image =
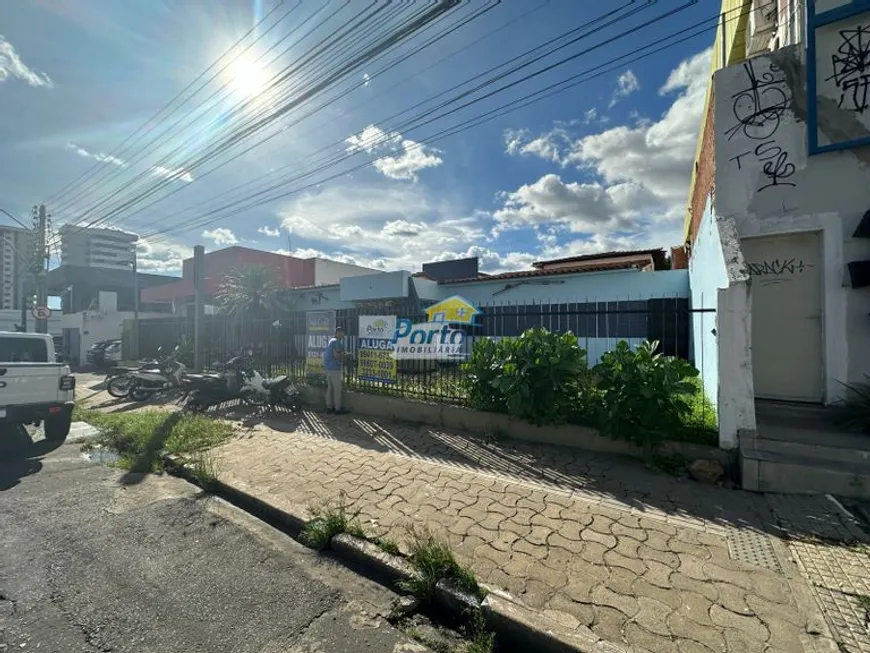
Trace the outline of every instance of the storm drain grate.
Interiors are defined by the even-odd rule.
[[[751,530],[746,529],[732,531],[728,537],[729,554],[732,559],[752,565],[769,569],[778,573],[782,573],[782,569],[771,542],[767,535]]]

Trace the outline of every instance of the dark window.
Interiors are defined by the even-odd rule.
[[[46,344],[44,340],[36,338],[8,337],[0,337],[0,362],[48,362],[48,356]]]

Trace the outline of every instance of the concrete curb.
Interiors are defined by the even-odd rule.
[[[508,641],[522,645],[518,650],[528,650],[544,653],[629,653],[626,649],[600,639],[586,627],[571,629],[551,618],[522,604],[506,593],[484,586],[489,594],[482,602],[441,580],[436,587],[435,606],[457,621],[462,621],[470,611],[481,610],[488,626],[495,632],[497,640]],[[346,534],[339,534],[332,539],[330,546],[331,557],[345,566],[403,592],[402,583],[416,577],[416,572],[404,556],[387,553],[372,542]],[[279,528],[298,540],[301,532],[308,522],[305,518],[286,512],[220,480],[216,480],[212,487],[203,489]],[[201,487],[200,483],[181,457],[165,455],[163,459],[167,471]]]

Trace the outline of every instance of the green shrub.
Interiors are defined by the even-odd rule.
[[[484,337],[474,342],[470,359],[463,366],[463,375],[461,379],[461,386],[468,396],[469,406],[476,410],[495,412],[506,412],[507,406],[503,396],[496,386],[496,382],[502,372],[502,350],[501,341],[497,342]]]
[[[629,440],[641,446],[649,453],[659,442],[682,430],[684,420],[690,411],[690,401],[698,388],[692,381],[700,372],[686,361],[657,353],[659,342],[644,342],[633,351],[626,341],[620,341],[615,349],[603,355],[600,362],[592,369],[599,393],[598,428],[604,434],[614,438]]]
[[[556,334],[542,328],[532,328],[516,338],[505,338],[498,341],[480,340],[474,343],[471,360],[464,365],[466,387],[472,408],[505,412],[514,417],[538,424],[567,421],[574,411],[586,367],[586,353],[577,343],[576,337],[570,333]]]

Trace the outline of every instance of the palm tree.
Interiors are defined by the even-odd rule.
[[[231,269],[227,274],[223,282],[219,287],[216,295],[223,311],[232,315],[247,315],[253,317],[259,317],[264,315],[274,308],[277,294],[283,288],[276,280],[274,270],[259,264]]]

